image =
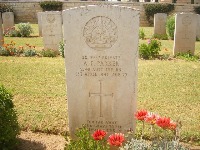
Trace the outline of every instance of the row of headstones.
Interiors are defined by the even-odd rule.
[[[195,50],[195,44],[196,38],[200,38],[200,15],[196,14],[188,13],[180,13],[175,15],[175,27],[174,40],[173,53],[174,55],[181,52],[186,52],[190,51],[191,54],[194,54]],[[166,26],[167,14],[163,13],[158,13],[154,15],[154,34],[163,35],[167,34],[166,33]]]
[[[3,42],[4,39],[3,34],[4,33],[8,30],[6,29],[9,29],[13,27],[14,27],[15,23],[14,25],[14,13],[12,12],[4,12],[3,14],[2,12],[2,16],[0,12],[0,46],[2,46]],[[2,26],[3,24],[3,28]]]

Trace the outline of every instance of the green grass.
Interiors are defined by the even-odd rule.
[[[65,133],[67,130],[67,112],[66,91],[65,74],[64,59],[60,57],[53,58],[35,57],[31,58],[21,57],[0,57],[0,83],[4,84],[7,88],[11,89],[14,95],[14,104],[19,117],[19,121],[20,125],[23,130],[29,130],[56,133]],[[146,109],[150,111],[155,112],[161,115],[170,117],[174,120],[180,119],[182,122],[182,136],[187,141],[193,140],[200,141],[200,85],[200,62],[195,62],[180,60],[165,61],[157,60],[139,60],[138,85],[138,95],[137,99],[138,103],[137,109]],[[27,39],[32,39],[32,41],[30,40],[31,45],[35,45],[42,48],[42,38],[38,37],[26,38],[7,38],[6,36],[5,41],[13,40],[18,44],[23,44],[27,43]],[[173,41],[161,41],[164,48],[168,49],[168,51],[163,50],[162,52],[172,54]],[[196,42],[196,53],[200,52],[200,42]],[[149,30],[147,33],[152,32],[152,28],[144,28],[144,31]],[[37,35],[37,25],[33,25],[36,31],[35,35]],[[142,40],[141,42],[146,42],[146,40]]]

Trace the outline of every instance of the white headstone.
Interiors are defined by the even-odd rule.
[[[46,49],[52,49],[56,51],[57,51],[59,46],[59,42],[61,42],[63,37],[62,32],[62,19],[61,12],[57,11],[47,11],[42,13],[42,33],[44,45],[45,50]]]
[[[190,51],[191,54],[194,54],[195,49],[196,33],[197,20],[197,16],[196,14],[192,14],[180,13],[181,14],[176,14],[175,19],[175,27],[174,44],[173,53],[174,55],[181,52],[186,52]]]
[[[65,42],[65,59],[66,69],[67,87],[68,107],[69,129],[72,136],[73,136],[76,128],[80,127],[85,123],[91,132],[97,129],[103,129],[110,133],[117,132],[125,132],[129,129],[135,129],[133,113],[136,111],[136,91],[138,63],[138,43],[139,21],[139,11],[131,8],[107,5],[102,5],[98,6],[93,5],[89,6],[84,6],[63,11],[64,40]]]
[[[200,15],[197,15],[197,29],[196,27],[197,31],[196,30],[197,33],[197,37],[200,41]]]
[[[2,46],[4,42],[3,30],[2,26],[2,22],[1,13],[0,14],[0,46]]]
[[[166,33],[166,24],[167,14],[163,13],[158,13],[154,15],[154,34],[163,35],[167,34]]]
[[[43,12],[38,12],[37,15],[38,22],[39,36],[42,36],[42,13],[45,13]]]
[[[5,33],[7,29],[10,29],[15,26],[14,19],[14,13],[12,12],[4,12],[3,14],[2,12],[3,26],[4,31]]]

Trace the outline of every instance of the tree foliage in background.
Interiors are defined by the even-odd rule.
[[[154,15],[154,14],[159,13],[167,13],[167,14],[174,10],[174,4],[144,4],[143,6],[145,10],[145,14],[149,23],[152,24],[154,23],[150,20],[151,16],[153,19]]]
[[[195,6],[194,9],[195,13],[200,14],[200,6]]]
[[[171,39],[173,40],[174,38],[175,24],[175,16],[173,15],[171,16],[169,16],[166,23],[166,27],[168,35],[170,38]]]
[[[13,12],[13,8],[9,5],[8,5],[1,3],[0,6],[0,13],[9,12]]]
[[[39,3],[41,8],[44,10],[42,11],[61,11],[62,9],[62,7],[63,3],[59,1],[43,1]]]
[[[18,124],[16,112],[15,112],[13,103],[12,101],[13,97],[9,91],[2,85],[0,85],[0,149],[3,150],[14,150],[18,142],[17,141],[16,137],[19,133],[19,126]]]

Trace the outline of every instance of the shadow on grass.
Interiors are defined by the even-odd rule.
[[[19,138],[19,144],[17,148],[17,150],[46,150],[46,146],[43,144],[39,142],[32,141],[28,140],[26,140]]]

